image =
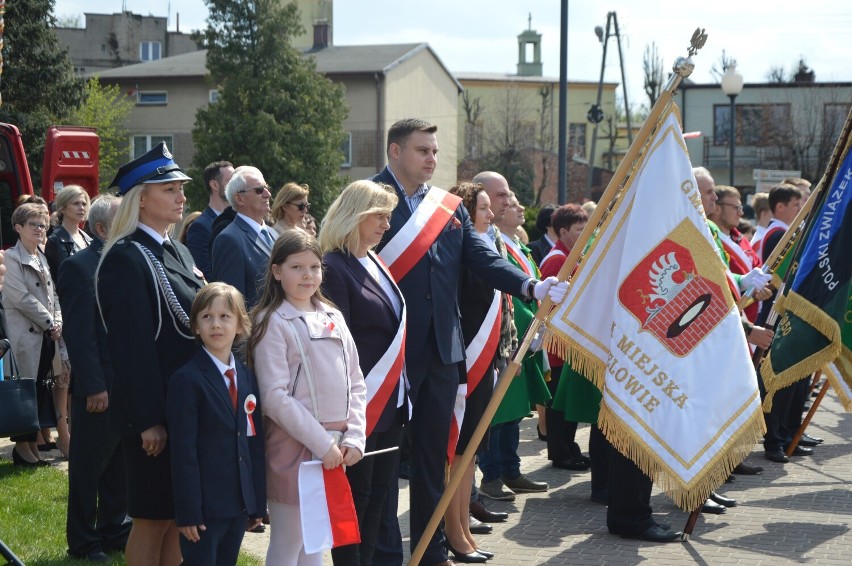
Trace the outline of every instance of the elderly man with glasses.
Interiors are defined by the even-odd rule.
[[[212,280],[231,284],[243,293],[247,307],[251,308],[256,301],[257,283],[263,275],[263,270],[270,256],[272,247],[277,236],[270,226],[265,224],[264,219],[270,211],[270,189],[260,171],[256,167],[243,166],[236,169],[225,189],[225,195],[232,208],[236,211],[236,217],[214,240],[212,248]]]

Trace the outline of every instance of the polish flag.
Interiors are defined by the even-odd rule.
[[[312,554],[340,546],[360,543],[361,539],[357,517],[349,483],[342,466],[329,470],[323,469],[321,461],[301,462],[298,479],[301,521],[305,553]]]

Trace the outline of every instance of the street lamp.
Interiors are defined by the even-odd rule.
[[[736,62],[732,60],[729,64],[725,73],[721,78],[721,87],[723,91],[730,99],[730,130],[729,139],[730,161],[729,169],[730,185],[734,186],[735,134],[736,136],[735,121],[735,99],[741,92],[743,88],[743,78],[741,74],[736,71]]]

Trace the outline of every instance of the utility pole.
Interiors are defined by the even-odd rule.
[[[597,101],[590,109],[587,114],[588,121],[594,125],[591,148],[588,161],[589,167],[587,182],[586,198],[590,199],[594,173],[594,166],[599,124],[604,118],[604,113],[601,108],[602,90],[604,79],[608,41],[610,37],[614,35],[617,41],[620,68],[628,136],[628,141],[632,144],[632,127],[628,99],[624,62],[619,29],[616,12],[609,12],[607,16],[606,29],[596,25],[595,32],[599,40],[603,45],[603,50],[601,68],[597,94]]]
[[[565,204],[567,199],[567,77],[567,44],[568,22],[568,0],[562,0],[561,5],[560,50],[559,115],[558,146],[558,179],[557,196],[558,204]]]

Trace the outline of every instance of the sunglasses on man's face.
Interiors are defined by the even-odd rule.
[[[256,195],[261,195],[266,191],[270,191],[271,193],[270,187],[267,185],[262,185],[262,186],[251,188],[253,189],[246,189],[238,191],[238,193],[245,193],[250,191],[254,191]]]
[[[298,203],[291,202],[287,204],[290,204],[298,208],[299,211],[303,212],[310,209],[310,203],[304,203],[306,202]]]

